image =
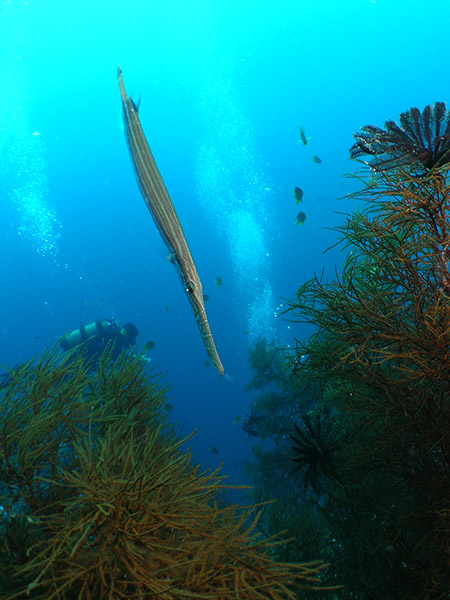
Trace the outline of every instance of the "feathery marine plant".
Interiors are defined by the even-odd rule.
[[[329,284],[322,284],[317,278],[305,283],[289,306],[296,315],[306,315],[306,320],[319,326],[315,339],[330,339],[325,350],[323,343],[317,345],[318,362],[315,366],[316,352],[313,348],[304,349],[308,354],[307,368],[318,366],[324,376],[349,367],[355,377],[365,377],[370,369],[370,381],[375,374],[383,379],[389,366],[391,384],[417,386],[426,381],[433,386],[449,372],[449,276],[447,251],[450,240],[450,188],[441,170],[420,179],[402,170],[380,174],[375,188],[371,183],[357,197],[368,202],[367,211],[352,216],[338,230],[342,235],[342,245],[348,252],[342,272]],[[298,360],[295,368],[306,366]]]
[[[333,598],[435,600],[448,597],[450,530],[448,507],[450,500],[450,449],[449,366],[450,330],[449,222],[450,190],[444,145],[426,159],[420,139],[407,142],[416,151],[406,155],[405,146],[395,148],[392,136],[388,146],[371,148],[372,162],[362,162],[364,171],[356,176],[363,188],[353,196],[365,208],[352,213],[338,230],[346,256],[344,266],[329,282],[317,277],[303,284],[288,306],[293,321],[314,324],[317,329],[306,343],[299,340],[288,370],[285,349],[256,346],[249,360],[255,375],[251,387],[258,391],[251,408],[256,408],[260,424],[256,432],[260,442],[253,447],[255,462],[249,466],[256,483],[254,495],[258,502],[276,496],[278,503],[265,505],[258,527],[268,535],[285,528],[289,540],[275,549],[278,560],[308,559],[308,550],[333,564],[322,580],[328,584],[343,583],[345,589],[332,592]],[[437,115],[437,141],[445,143],[445,121]],[[431,123],[428,109],[418,132]],[[315,597],[327,599],[327,592],[314,592]],[[417,108],[405,112],[413,120]],[[384,159],[403,158],[383,165]],[[442,115],[445,105],[434,106]],[[271,370],[264,368],[270,355]]]
[[[286,540],[272,549],[275,557],[282,561],[307,561],[318,555],[327,562],[333,557],[330,568],[323,572],[321,578],[324,590],[302,590],[299,597],[303,600],[335,599],[345,598],[345,590],[338,590],[342,577],[334,552],[336,540],[316,506],[324,500],[323,491],[328,493],[330,481],[334,485],[339,484],[339,476],[336,468],[339,464],[339,455],[345,443],[341,430],[334,427],[334,420],[325,407],[321,410],[317,406],[319,399],[314,386],[306,386],[292,377],[289,359],[293,354],[285,348],[278,347],[271,341],[261,339],[255,342],[249,352],[249,361],[254,377],[246,389],[254,394],[251,404],[251,413],[241,426],[251,436],[253,460],[247,463],[246,468],[253,481],[252,493],[255,501],[263,504],[261,517],[258,522],[258,528],[267,538],[279,531],[286,531]],[[335,586],[333,592],[327,591],[326,586]],[[309,432],[306,426],[306,422],[312,426]],[[302,440],[299,431],[305,435]],[[274,497],[277,502],[270,502]]]
[[[338,229],[346,256],[342,270],[329,281],[316,277],[302,285],[287,307],[293,321],[315,324],[316,330],[307,342],[299,342],[292,368],[294,377],[322,388],[322,402],[330,406],[336,421],[352,434],[335,464],[341,485],[335,487],[332,480],[324,479],[325,495],[320,508],[337,543],[336,561],[347,590],[361,599],[376,597],[421,600],[446,598],[450,587],[450,518],[449,514],[450,488],[450,201],[448,116],[441,102],[420,112],[413,108],[402,115],[401,126],[386,125],[386,133],[373,128],[364,128],[351,152],[354,157],[365,153],[374,157],[358,177],[364,188],[351,196],[365,205],[363,210],[352,213]]]
[[[182,446],[186,441],[178,438],[164,411],[165,395],[155,375],[145,375],[140,359],[124,355],[111,365],[109,355],[102,358],[97,373],[88,372],[82,357],[72,353],[63,357],[50,350],[35,363],[29,363],[12,370],[0,389],[0,506],[0,600],[101,600],[105,599],[174,600],[192,599],[295,600],[302,589],[320,587],[320,573],[325,565],[320,560],[299,564],[277,562],[272,555],[282,540],[277,538],[266,539],[257,534],[256,526],[258,519],[256,507],[239,508],[222,503],[223,479],[217,472],[202,472]]]

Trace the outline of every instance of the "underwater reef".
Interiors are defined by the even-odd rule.
[[[343,583],[343,591],[318,592],[316,598],[440,600],[450,596],[450,119],[443,102],[402,113],[400,126],[389,120],[385,129],[367,126],[356,137],[352,155],[360,165],[355,177],[361,188],[350,196],[363,207],[351,213],[338,228],[340,249],[345,253],[344,267],[331,278],[315,277],[300,286],[294,299],[287,303],[285,316],[294,322],[314,324],[315,333],[304,341],[299,340],[294,352],[273,348],[273,360],[283,366],[284,378],[264,377],[256,358],[259,353],[263,365],[268,348],[255,347],[250,361],[258,388],[252,411],[256,405],[261,423],[269,424],[255,443],[255,461],[248,468],[255,478],[257,500],[276,497],[277,504],[268,506],[259,524],[266,534],[285,528],[289,541],[276,552],[279,560],[304,559],[307,550],[332,564],[325,574],[324,583]],[[277,393],[282,400],[283,420],[284,431],[274,426],[276,413],[269,413],[269,397]],[[289,424],[283,417],[291,411],[292,419]]]
[[[94,373],[86,366],[82,356],[71,353],[64,356],[49,350],[39,359],[11,370],[0,389],[0,599],[5,600],[21,599],[46,600],[118,600],[249,599],[295,599],[302,589],[320,586],[320,574],[325,564],[317,560],[302,564],[284,564],[273,558],[274,550],[283,540],[278,537],[267,539],[257,532],[258,508],[254,506],[243,508],[225,503],[223,478],[216,472],[205,472],[192,463],[192,457],[166,417],[164,389],[155,375],[144,373],[144,363],[137,357],[123,355],[114,363],[106,352]]]

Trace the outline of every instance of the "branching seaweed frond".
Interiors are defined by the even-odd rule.
[[[159,387],[159,378],[143,372],[143,362],[125,355],[111,365],[108,357],[100,361],[98,373],[87,372],[83,359],[74,355],[64,358],[50,351],[37,361],[17,368],[0,391],[0,506],[0,587],[2,600],[24,600],[28,598],[51,600],[108,600],[112,599],[211,600],[238,598],[245,600],[295,600],[298,589],[320,587],[320,573],[326,564],[317,561],[294,564],[278,562],[271,556],[280,539],[265,539],[256,532],[257,507],[228,506],[219,501],[224,485],[219,472],[205,472],[193,464],[191,456],[166,419],[164,391]]]

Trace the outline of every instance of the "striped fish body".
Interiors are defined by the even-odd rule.
[[[222,375],[224,370],[216,349],[206,314],[203,297],[202,286],[180,222],[147,141],[140,122],[137,106],[127,94],[124,85],[120,67],[118,73],[119,86],[123,109],[125,132],[128,147],[139,188],[161,236],[169,251],[169,258],[174,265],[192,308],[209,357],[218,372]]]

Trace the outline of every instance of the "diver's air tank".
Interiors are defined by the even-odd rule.
[[[90,339],[97,337],[105,337],[110,333],[112,325],[112,321],[104,319],[102,320],[98,320],[86,326],[81,326],[75,330],[66,334],[60,341],[60,345],[63,350],[66,351],[77,346]]]

